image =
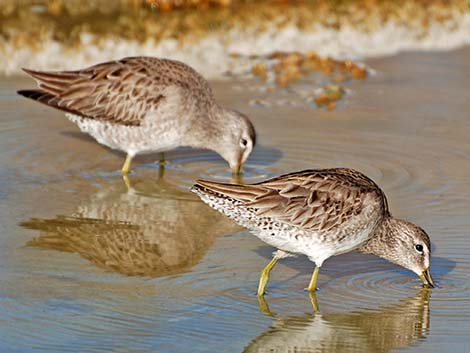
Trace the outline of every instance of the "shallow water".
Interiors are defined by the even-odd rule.
[[[289,105],[297,98],[278,90],[269,97],[271,107],[250,106],[251,99],[267,99],[260,82],[216,82],[212,85],[221,101],[250,115],[258,130],[260,143],[247,166],[246,182],[253,182],[285,172],[310,168],[341,166],[355,168],[368,174],[386,191],[393,214],[424,226],[431,236],[433,247],[431,271],[439,287],[429,291],[421,288],[419,279],[413,273],[374,257],[352,253],[328,260],[322,268],[316,300],[321,312],[315,312],[308,294],[304,290],[314,266],[304,257],[281,262],[273,272],[265,302],[259,304],[255,294],[259,273],[274,250],[204,205],[186,190],[198,176],[229,181],[228,166],[213,152],[183,149],[167,153],[168,165],[161,180],[155,155],[136,158],[129,190],[118,173],[124,156],[109,151],[81,133],[58,112],[25,100],[14,93],[19,88],[32,87],[32,82],[23,78],[0,79],[0,145],[2,149],[0,175],[0,352],[299,352],[388,352],[392,350],[432,352],[470,352],[470,274],[468,219],[470,157],[469,132],[470,48],[446,53],[408,53],[367,62],[377,73],[363,82],[348,83],[351,92],[340,107],[333,111],[320,111],[304,105]]]

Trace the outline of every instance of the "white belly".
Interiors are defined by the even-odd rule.
[[[134,126],[128,126],[90,119],[71,114],[66,114],[68,119],[78,125],[81,131],[86,133],[92,136],[100,143],[112,149],[123,151],[133,156],[140,153],[160,152],[178,147],[180,140],[177,132],[170,128],[161,127],[157,129],[150,125]]]
[[[322,265],[324,261],[330,257],[349,252],[355,249],[364,243],[369,237],[371,233],[371,229],[366,229],[349,237],[336,244],[321,241],[321,235],[312,232],[308,232],[288,226],[284,226],[273,236],[271,232],[263,231],[256,231],[252,230],[252,233],[266,243],[270,245],[286,252],[305,255],[318,266]]]
[[[252,233],[268,244],[286,252],[305,255],[319,266],[329,257],[338,255],[349,252],[361,246],[364,242],[368,240],[375,228],[376,223],[372,222],[351,221],[350,223],[343,225],[343,229],[341,234],[337,234],[325,232],[317,232],[279,222],[274,222],[270,224],[268,229],[259,226],[263,223],[263,219],[257,221],[252,223],[248,226]],[[373,207],[366,207],[364,212],[370,212]],[[338,240],[339,235],[343,237]]]

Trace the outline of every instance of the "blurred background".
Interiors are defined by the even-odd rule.
[[[247,61],[250,57],[271,54],[276,51],[289,52],[298,51],[304,53],[312,51],[321,56],[331,56],[335,58],[361,58],[394,54],[401,50],[420,49],[451,49],[469,42],[470,16],[470,0],[307,0],[303,1],[275,0],[123,0],[116,1],[88,0],[14,1],[2,0],[0,4],[0,70],[8,74],[18,73],[22,66],[44,69],[76,68],[128,55],[152,55],[182,59],[212,79],[228,72],[242,72],[247,69]]]

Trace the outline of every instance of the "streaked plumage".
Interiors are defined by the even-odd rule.
[[[211,149],[217,152],[228,161],[232,168],[238,170],[248,157],[256,142],[255,130],[249,119],[239,112],[221,107],[217,104],[207,81],[193,69],[181,62],[150,57],[131,57],[99,64],[83,69],[74,71],[44,72],[25,69],[24,71],[38,81],[38,89],[17,91],[21,95],[66,112],[68,118],[79,126],[82,131],[90,134],[100,143],[114,149],[122,150],[128,154],[129,163],[133,156],[140,153],[161,152],[181,146],[186,146]]]
[[[422,280],[432,284],[429,274],[429,262],[430,244],[428,235],[420,228],[410,223],[392,218],[388,209],[387,201],[383,192],[371,179],[359,172],[350,169],[338,168],[337,169],[309,170],[289,174],[252,185],[223,184],[199,179],[192,189],[208,205],[223,213],[251,231],[263,241],[279,249],[263,273],[258,294],[264,294],[264,286],[270,271],[278,259],[298,254],[307,255],[317,266],[309,288],[314,291],[319,267],[330,257],[357,249],[380,256],[406,267],[423,276],[425,271],[427,278]],[[415,243],[423,245],[422,256],[408,256]],[[409,248],[408,238],[412,239],[411,249],[401,248],[405,243]]]

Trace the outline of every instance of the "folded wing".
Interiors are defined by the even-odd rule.
[[[85,69],[74,71],[48,72],[24,69],[24,71],[34,78],[38,83],[39,89],[19,91],[18,93],[53,107],[88,118],[133,126],[139,126],[147,113],[157,109],[164,100],[165,89],[173,85],[184,91],[187,85],[185,81],[176,79],[175,70],[185,73],[187,78],[200,81],[204,85],[204,80],[192,69],[179,62],[154,58],[135,57],[99,64]]]
[[[260,216],[270,217],[289,224],[312,230],[328,230],[333,228],[362,212],[366,198],[373,197],[386,211],[386,201],[382,192],[373,181],[362,174],[348,169],[327,169],[323,170],[310,170],[286,175],[260,183],[252,185],[245,185],[223,184],[200,180],[196,184],[214,193],[227,196],[243,202],[248,207],[256,209],[256,213]]]

